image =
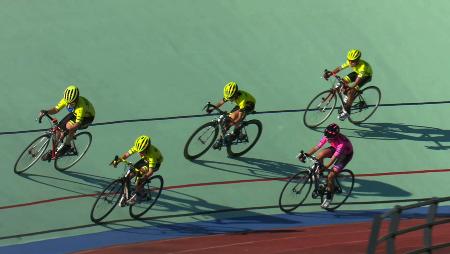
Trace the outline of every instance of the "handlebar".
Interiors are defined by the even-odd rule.
[[[134,164],[124,159],[123,159],[119,162],[124,162],[125,164],[131,168],[136,172],[140,172],[140,170],[134,166]],[[114,163],[112,162],[117,161],[119,160],[119,156],[117,155],[115,155],[114,160],[109,164],[112,165],[113,165],[115,169],[118,166],[113,164]]]
[[[343,83],[343,79],[338,75],[337,74],[330,71],[326,69],[324,71],[324,75],[325,73],[332,74],[328,76],[332,76],[335,77],[338,81],[339,83]]]
[[[204,107],[202,111],[209,110],[211,108],[212,108],[217,111],[221,114],[227,114],[227,112],[225,111],[223,111],[218,107],[213,104],[212,105],[209,101]]]
[[[308,158],[309,159],[315,162],[315,163],[318,162],[319,162],[317,158],[313,155],[309,155],[302,150],[301,150],[299,154],[298,153],[297,158],[304,163],[305,161],[306,160],[301,160],[302,157]]]
[[[49,112],[44,112],[44,114],[40,115],[38,119],[37,119],[40,124],[42,122],[42,118],[45,116],[54,124],[55,124],[59,121],[55,118],[51,117],[48,113]]]

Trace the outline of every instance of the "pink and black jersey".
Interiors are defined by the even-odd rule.
[[[319,149],[323,147],[327,142],[330,143],[331,147],[335,148],[335,153],[332,155],[335,157],[339,157],[342,155],[347,155],[353,152],[353,147],[349,139],[345,136],[341,134],[339,134],[333,139],[329,139],[326,137],[324,135],[316,147]]]

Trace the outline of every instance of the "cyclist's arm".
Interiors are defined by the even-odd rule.
[[[121,161],[124,160],[131,156],[132,155],[128,152],[130,151],[125,152],[121,157],[119,157],[120,162]]]
[[[360,82],[361,84],[362,78],[358,76],[357,77],[355,81],[353,86],[350,86],[349,84],[350,89],[351,88],[359,86]]]
[[[219,108],[225,103],[225,102],[226,101],[222,98],[219,102],[214,105]]]
[[[52,115],[58,113],[60,110],[58,108],[54,107],[52,108],[51,108],[47,110],[44,110],[50,115]],[[42,110],[41,113],[42,114],[43,114]]]
[[[336,67],[333,71],[332,70],[333,75],[336,74],[342,70],[341,66]]]
[[[328,169],[329,168],[336,162],[337,158],[335,155],[333,155],[327,164],[324,165],[324,169]]]
[[[315,146],[311,148],[306,154],[310,156],[311,156],[320,149],[316,146]]]

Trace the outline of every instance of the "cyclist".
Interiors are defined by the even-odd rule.
[[[132,147],[120,157],[112,162],[115,167],[121,162],[129,157],[135,153],[139,153],[141,159],[133,165],[134,167],[140,170],[140,174],[138,180],[136,184],[136,190],[134,194],[128,200],[124,200],[124,196],[120,201],[120,205],[123,206],[127,203],[131,205],[142,200],[146,197],[147,193],[143,192],[143,183],[152,176],[154,172],[158,171],[163,161],[163,156],[158,148],[151,144],[151,138],[146,135],[140,135],[136,140],[133,147]],[[129,176],[129,180],[130,180],[137,175],[133,171]]]
[[[344,107],[341,112],[338,118],[342,121],[346,119],[351,114],[350,110],[356,93],[362,86],[371,81],[372,77],[372,69],[369,63],[361,59],[362,52],[357,49],[353,49],[348,52],[347,57],[347,61],[340,66],[336,67],[333,71],[329,72],[325,72],[323,77],[327,80],[331,76],[336,74],[340,71],[348,67],[352,67],[353,71],[343,78],[344,82],[345,92],[344,92],[347,97],[347,100],[344,96]],[[353,86],[349,86],[350,82],[354,82]]]
[[[246,116],[254,111],[256,100],[251,94],[245,91],[238,89],[238,86],[236,82],[230,82],[225,85],[224,89],[224,93],[223,97],[215,106],[220,108],[225,102],[230,101],[235,103],[236,105],[229,114],[229,122],[225,126],[226,132],[231,126],[235,126],[233,133],[227,135],[225,139],[226,142],[231,142],[240,132],[240,126],[239,124]],[[222,137],[214,144],[213,148],[217,149],[221,147],[224,138]],[[207,109],[207,113],[210,114],[213,109]]]
[[[322,174],[323,171],[333,166],[333,170],[329,172],[327,180],[326,197],[320,207],[326,208],[329,206],[333,196],[334,190],[334,179],[339,172],[343,170],[346,165],[352,160],[353,154],[353,147],[351,142],[347,137],[340,133],[340,128],[337,124],[333,123],[326,127],[324,131],[324,135],[318,144],[310,149],[306,154],[310,156],[317,152],[321,148],[327,143],[330,143],[330,147],[325,148],[320,151],[317,158],[322,165],[319,170],[319,174]],[[306,158],[304,154],[300,154],[299,158],[303,163]],[[331,158],[329,162],[325,166],[323,163],[324,158]]]
[[[56,134],[58,139],[63,140],[66,135],[66,137],[63,143],[58,147],[57,151],[58,155],[62,155],[71,149],[71,142],[77,130],[87,128],[93,121],[95,117],[95,110],[91,102],[84,97],[80,95],[79,89],[74,85],[70,85],[65,89],[63,97],[56,106],[47,110],[41,110],[39,116],[46,114],[52,115],[57,113],[66,106],[68,113],[58,124],[59,128],[63,131],[62,133],[58,131]],[[51,151],[49,151],[42,156],[42,160],[51,160]]]

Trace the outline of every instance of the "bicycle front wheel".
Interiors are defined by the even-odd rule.
[[[309,171],[305,170],[298,173],[289,179],[283,188],[280,195],[279,200],[279,206],[281,210],[287,213],[291,212],[301,205],[307,198],[312,187],[312,181]]]
[[[42,155],[45,151],[48,146],[50,140],[50,136],[48,134],[44,134],[37,138],[28,145],[23,151],[20,155],[15,163],[14,167],[14,171],[16,174],[20,174],[26,171],[40,159]]]
[[[254,119],[244,122],[242,124],[240,132],[236,138],[227,146],[227,152],[230,157],[237,157],[242,155],[246,153],[256,144],[260,137],[262,132],[262,124],[259,120]]]
[[[309,128],[314,128],[318,126],[327,120],[333,111],[337,103],[337,99],[335,94],[332,90],[328,90],[320,93],[315,97],[311,101],[308,105],[304,112],[303,121],[305,125]]]
[[[154,206],[160,195],[163,188],[164,182],[162,176],[156,175],[147,180],[144,184],[144,190],[143,190],[145,194],[144,198],[135,204],[129,207],[129,212],[131,217],[138,219]]]
[[[370,86],[361,90],[354,100],[351,109],[351,113],[349,117],[349,121],[354,124],[359,124],[365,121],[373,115],[377,109],[381,100],[381,91],[375,86]]]
[[[79,161],[85,154],[89,148],[91,144],[92,140],[92,135],[88,132],[83,132],[76,134],[74,139],[71,143],[71,147],[69,151],[62,155],[58,155],[55,160],[54,165],[56,169],[62,171],[67,169],[71,167]]]
[[[214,142],[217,138],[219,132],[219,128],[216,122],[208,122],[199,127],[189,138],[185,145],[184,150],[184,157],[189,160],[193,160],[198,158],[208,151],[208,149],[212,146]]]
[[[124,185],[122,179],[117,179],[110,183],[97,197],[92,207],[90,215],[92,221],[96,223],[100,222],[107,216],[111,213],[118,203],[123,194]]]
[[[345,169],[344,168],[335,178],[334,184],[335,188],[333,198],[331,202],[329,207],[325,210],[331,211],[335,210],[345,203],[345,202],[351,194],[352,191],[354,186],[354,175],[352,171]]]

